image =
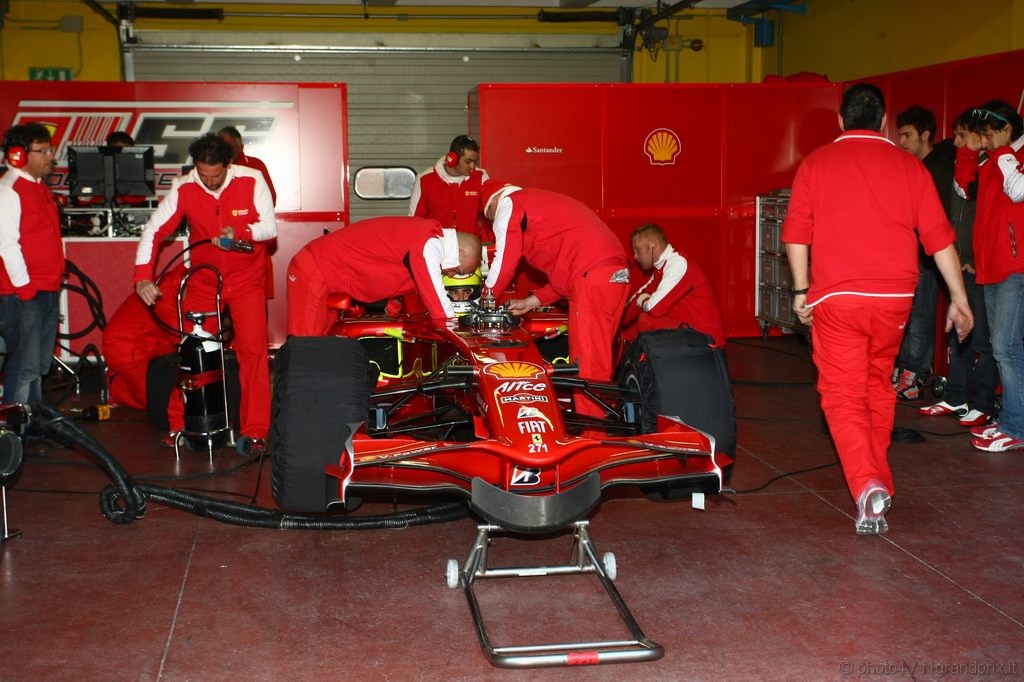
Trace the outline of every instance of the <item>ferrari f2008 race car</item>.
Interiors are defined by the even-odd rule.
[[[616,383],[596,383],[577,376],[576,366],[564,361],[566,313],[536,312],[517,318],[504,307],[474,308],[455,322],[436,323],[423,316],[366,316],[339,320],[325,338],[292,338],[277,354],[271,441],[274,493],[282,507],[296,511],[322,511],[346,505],[372,491],[458,495],[466,499],[475,514],[501,527],[519,532],[541,533],[563,528],[584,517],[598,504],[602,491],[615,486],[635,486],[654,497],[675,497],[697,491],[718,494],[733,465],[735,426],[731,386],[721,351],[709,347],[705,336],[684,328],[644,334],[622,356]],[[576,400],[596,400],[606,417],[593,419],[574,410]]]
[[[506,307],[473,307],[456,321],[439,324],[422,316],[341,318],[324,338],[291,338],[276,357],[271,437],[272,489],[281,506],[295,511],[350,510],[373,491],[459,496],[482,521],[465,564],[448,560],[447,586],[464,590],[485,656],[494,666],[514,668],[651,661],[663,656],[663,648],[645,636],[615,587],[616,565],[613,553],[597,556],[586,519],[608,487],[636,486],[652,497],[667,498],[720,492],[731,471],[736,444],[732,390],[721,349],[710,348],[707,337],[687,329],[642,333],[623,355],[615,383],[597,383],[579,377],[576,365],[565,362],[567,314],[540,311],[517,318]],[[494,646],[488,634],[473,587],[477,579],[595,573],[632,636],[628,638],[577,643]],[[489,567],[487,559],[491,532],[539,534],[573,528],[569,563],[557,566]],[[594,400],[605,413],[601,418],[581,414],[575,407],[578,400]]]

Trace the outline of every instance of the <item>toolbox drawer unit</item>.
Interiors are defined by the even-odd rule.
[[[807,332],[808,328],[799,322],[792,308],[792,275],[781,238],[782,225],[786,215],[789,199],[789,189],[783,189],[756,196],[756,256],[758,260],[756,269],[755,314],[763,336],[767,334],[773,325],[785,331]]]

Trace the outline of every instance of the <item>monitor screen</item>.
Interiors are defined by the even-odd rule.
[[[95,197],[111,199],[114,193],[113,180],[113,163],[110,155],[103,151],[108,148],[92,146],[68,147],[68,184],[70,196],[88,198]]]
[[[155,195],[154,172],[154,155],[152,146],[131,146],[118,148],[103,148],[112,150],[114,162],[114,171],[116,191],[116,196],[150,197]]]

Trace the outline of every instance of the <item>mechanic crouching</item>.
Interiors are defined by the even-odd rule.
[[[633,342],[638,334],[649,331],[689,327],[711,338],[715,347],[722,348],[726,343],[723,316],[710,281],[697,263],[675,249],[669,244],[661,227],[651,222],[635,228],[631,236],[632,256],[643,271],[652,271],[651,277],[629,298],[622,324],[624,338]]]
[[[525,189],[497,180],[490,180],[483,185],[483,201],[487,218],[492,220],[495,237],[495,254],[484,288],[501,293],[510,285],[521,257],[548,277],[548,283],[525,298],[509,300],[509,311],[519,316],[541,305],[549,305],[564,297],[569,303],[569,359],[577,364],[581,378],[604,382],[612,378],[612,344],[629,292],[628,260],[620,240],[589,206],[565,195],[536,189]],[[576,397],[576,413],[604,418],[604,409],[579,392]],[[585,436],[604,434],[585,432]]]
[[[333,321],[327,305],[330,295],[346,295],[361,301],[370,302],[418,292],[431,319],[444,320],[457,317],[442,280],[443,275],[471,275],[479,267],[481,255],[481,242],[475,235],[442,227],[437,220],[412,217],[382,217],[360,221],[310,242],[293,257],[288,267],[288,334],[298,336],[321,336],[327,333]]]

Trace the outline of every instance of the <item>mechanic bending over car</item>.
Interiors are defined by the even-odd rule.
[[[266,307],[267,245],[277,237],[276,219],[269,187],[259,171],[230,163],[235,150],[217,135],[207,134],[194,141],[188,149],[195,166],[192,171],[176,180],[144,228],[136,253],[134,277],[136,294],[150,307],[162,295],[154,280],[157,255],[165,239],[187,218],[190,227],[189,246],[200,246],[190,251],[192,267],[209,264],[224,278],[220,302],[231,310],[235,333],[234,346],[239,364],[241,436],[251,440],[255,451],[264,447],[270,419],[270,380],[267,359],[267,314]],[[215,276],[207,270],[201,270],[188,281],[182,311],[214,311],[218,285]],[[172,390],[168,412],[172,433],[180,432],[184,426],[182,393]],[[235,250],[237,239],[252,242],[252,251]],[[214,319],[204,325],[206,331],[217,333]]]
[[[287,271],[288,309],[287,333],[298,336],[321,336],[327,333],[333,321],[327,306],[329,295],[343,294],[361,301],[370,302],[417,292],[432,319],[443,320],[457,316],[442,281],[442,275],[468,275],[475,272],[480,264],[481,242],[475,235],[443,227],[437,220],[412,217],[381,217],[363,220],[311,241],[292,258]]]
[[[569,357],[578,365],[580,378],[606,382],[612,378],[612,345],[629,291],[628,260],[620,240],[589,206],[563,194],[535,189],[525,189],[497,180],[490,180],[483,185],[484,214],[492,221],[495,238],[495,255],[485,282],[485,290],[503,293],[511,283],[521,257],[548,277],[548,283],[525,298],[508,300],[509,311],[519,316],[541,305],[549,305],[564,297],[569,302]],[[604,409],[579,392],[576,407],[578,413],[604,417]]]
[[[696,262],[676,250],[669,244],[661,227],[652,223],[647,223],[636,228],[631,235],[631,246],[634,259],[643,271],[653,271],[650,277],[629,299],[622,322],[623,336],[627,341],[633,342],[639,333],[663,329],[674,329],[685,325],[711,338],[715,347],[724,347],[726,343],[723,316],[713,289],[706,275]]]

